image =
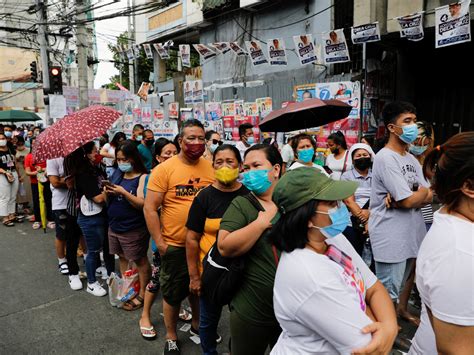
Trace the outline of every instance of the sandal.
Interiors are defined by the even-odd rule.
[[[37,230],[41,228],[41,223],[39,222],[34,222],[32,226],[33,229],[36,230]]]
[[[188,312],[185,308],[182,308],[179,314],[179,318],[183,321],[186,322],[190,322],[192,319],[192,313]]]
[[[139,309],[143,307],[144,301],[142,297],[138,295],[134,299],[126,301],[123,306],[122,309],[126,310],[127,311],[133,311]],[[136,299],[138,302],[139,303],[134,302]]]
[[[58,268],[61,274],[66,275],[70,274],[69,273],[68,265],[67,262],[63,262],[58,265]]]
[[[419,318],[410,314],[409,312],[405,313],[399,312],[398,313],[398,317],[418,327],[419,327],[421,322]],[[408,315],[406,314],[408,313]]]
[[[5,226],[10,227],[14,226],[15,225],[12,220],[8,220],[10,219],[6,220],[5,220],[2,222]]]
[[[153,340],[156,338],[157,334],[156,330],[154,329],[153,325],[150,327],[146,327],[140,326],[140,328],[141,336],[146,340]]]

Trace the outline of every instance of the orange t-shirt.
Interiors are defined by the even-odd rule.
[[[198,192],[214,182],[214,170],[211,163],[204,158],[200,158],[199,162],[195,165],[188,165],[182,162],[178,156],[174,156],[163,163],[159,164],[151,173],[147,188],[152,191],[164,193],[160,218],[162,233],[165,242],[169,245],[180,247],[185,247],[187,229],[185,227],[191,205]]]

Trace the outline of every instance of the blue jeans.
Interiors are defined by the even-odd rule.
[[[208,302],[204,297],[200,297],[200,321],[199,332],[202,350],[204,355],[218,355],[216,348],[217,328],[221,315],[222,307],[213,304]]]
[[[86,269],[88,281],[90,283],[96,282],[95,270],[100,266],[100,259],[99,254],[102,248],[103,250],[103,255],[108,275],[115,271],[115,261],[114,256],[109,254],[107,231],[108,229],[108,222],[106,216],[102,213],[92,216],[84,216],[80,211],[77,222],[81,229],[86,243],[87,248]]]
[[[388,292],[391,298],[394,302],[398,301],[399,295],[404,285],[410,274],[413,263],[415,259],[409,259],[399,263],[390,263],[376,262],[375,268],[377,277],[384,286]]]

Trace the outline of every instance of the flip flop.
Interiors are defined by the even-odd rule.
[[[421,321],[418,317],[410,315],[410,316],[403,315],[399,313],[398,316],[402,319],[418,327],[420,326]]]
[[[186,322],[190,322],[192,319],[192,313],[188,312],[187,310],[183,308],[180,312],[179,314],[179,318],[183,321]]]
[[[14,226],[15,225],[12,220],[6,220],[2,222],[5,226],[10,227]]]
[[[153,340],[156,338],[157,334],[156,330],[154,329],[153,325],[150,327],[144,327],[140,326],[140,328],[141,336],[146,340]]]
[[[133,311],[139,309],[143,307],[144,301],[142,297],[138,296],[137,295],[134,299],[126,301],[123,306],[122,309],[126,311]],[[137,299],[138,303],[134,302],[135,299],[136,301]]]

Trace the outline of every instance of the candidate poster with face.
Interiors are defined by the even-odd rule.
[[[267,116],[272,110],[272,98],[270,97],[267,97],[263,98],[257,98],[256,101],[258,111],[261,118],[263,118]]]
[[[357,26],[351,27],[351,37],[354,44],[366,43],[380,41],[381,39],[380,34],[380,30],[378,22]]]
[[[222,112],[222,116],[225,118],[232,118],[233,121],[235,114],[235,106],[234,102],[223,102],[222,104],[221,102]]]
[[[203,84],[202,80],[196,80],[193,82],[192,91],[193,103],[201,103],[204,101]]]
[[[205,110],[203,102],[199,102],[194,104],[193,107],[194,118],[202,122],[206,121],[205,120]]]
[[[179,103],[177,102],[170,102],[168,105],[168,117],[171,119],[178,119],[179,117]]]
[[[207,60],[216,56],[216,52],[205,45],[203,44],[193,44],[193,46],[200,55],[202,59]]]
[[[350,61],[349,53],[344,33],[342,29],[339,29],[328,32],[322,33],[322,39],[324,46],[324,60],[325,64],[343,63],[344,62]]]
[[[251,41],[245,41],[246,46],[251,59],[251,62],[254,67],[265,64],[269,64],[263,52],[260,41],[253,40]]]
[[[231,49],[229,43],[230,42],[215,42],[208,45],[216,49],[220,54],[224,54],[230,51],[231,51]]]
[[[182,45],[179,45],[179,54],[181,58],[182,62],[182,65],[185,67],[191,67],[190,60],[190,46],[186,44]]]
[[[153,120],[160,120],[164,119],[164,113],[162,109],[153,109]]]
[[[244,105],[244,116],[249,117],[258,116],[258,108],[256,102],[245,102]]]
[[[240,120],[244,118],[244,101],[242,100],[237,100],[234,102],[235,110],[235,117],[234,115],[235,120]]]
[[[285,44],[284,40],[280,38],[272,39],[267,41],[268,56],[269,60],[269,64],[273,66],[287,66],[287,60],[286,53]]]
[[[131,49],[127,49],[126,54],[129,61],[131,61],[135,59],[135,55],[133,49],[129,48]]]
[[[314,84],[305,84],[303,85],[298,85],[294,87],[294,96],[297,102],[299,102],[310,99],[315,98],[316,98],[316,85]]]
[[[192,105],[193,101],[193,89],[194,81],[185,81],[183,84],[183,93],[184,101],[185,105]]]
[[[230,42],[229,45],[231,49],[235,54],[239,56],[243,56],[247,54],[237,42]]]
[[[436,24],[435,31],[436,35],[435,44],[436,48],[446,47],[452,45],[471,41],[470,24],[470,15],[469,10],[471,0],[460,2],[437,8],[435,12],[435,20]]]
[[[152,59],[153,59],[153,55],[152,50],[150,44],[143,44],[143,47],[146,54],[147,58]]]
[[[193,111],[193,109],[191,108],[180,108],[180,117],[181,121],[186,121],[194,118]]]
[[[170,59],[170,57],[169,52],[167,47],[164,46],[160,43],[156,43],[158,44],[152,44],[162,60]]]
[[[135,53],[135,58],[138,58],[140,56],[141,46],[139,44],[135,44],[133,47],[134,55]]]
[[[312,34],[306,34],[304,35],[294,36],[293,39],[297,56],[298,56],[301,65],[305,65],[313,63],[317,61],[317,58],[312,40]]]
[[[399,24],[401,29],[400,32],[400,36],[405,38],[411,41],[419,41],[424,38],[423,21],[423,13],[418,13],[411,15],[397,18]]]

